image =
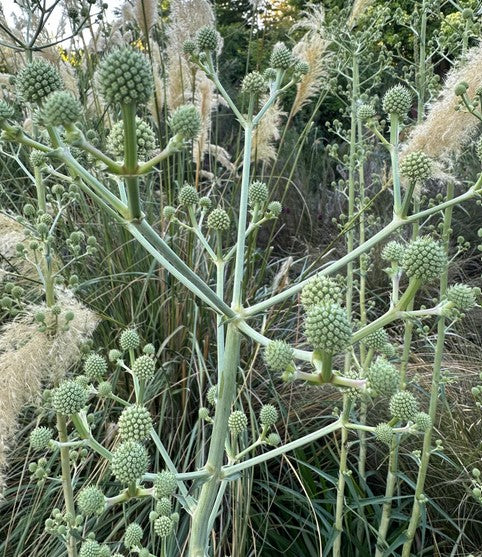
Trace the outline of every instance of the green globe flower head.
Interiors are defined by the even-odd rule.
[[[282,206],[280,202],[278,201],[273,201],[268,204],[267,211],[270,216],[275,218],[279,216],[281,214],[282,210]]]
[[[382,103],[383,110],[389,114],[395,114],[401,118],[406,116],[412,104],[412,95],[409,89],[402,85],[398,84],[390,88],[384,95]]]
[[[217,31],[213,27],[209,26],[202,26],[199,30],[196,36],[196,46],[199,51],[206,51],[211,52],[216,51],[220,42],[219,35]]]
[[[182,186],[179,192],[178,197],[179,204],[186,207],[198,204],[199,196],[195,188],[190,185],[186,184]]]
[[[401,265],[403,260],[403,258],[405,251],[405,247],[400,242],[394,241],[389,241],[384,247],[381,253],[382,259]]]
[[[361,399],[363,395],[363,391],[359,388],[354,386],[351,387],[341,387],[340,391],[347,396],[349,400],[354,401]],[[343,376],[349,379],[360,380],[361,378],[358,372],[354,369],[350,369],[343,373]]]
[[[276,69],[268,67],[263,73],[264,77],[267,80],[265,81],[271,82],[275,80],[277,75]]]
[[[444,249],[441,243],[434,240],[428,236],[423,236],[411,242],[405,249],[402,265],[405,270],[408,277],[417,279],[423,282],[428,282],[435,279],[440,276],[445,269],[447,264],[447,257]]]
[[[250,185],[248,195],[249,205],[253,208],[256,204],[263,205],[267,201],[269,193],[267,185],[264,182],[256,181]]]
[[[390,413],[394,418],[405,421],[413,420],[418,411],[418,403],[413,394],[408,391],[400,391],[395,393],[390,400],[389,407]]]
[[[247,74],[244,78],[242,82],[241,88],[242,92],[247,94],[258,95],[266,91],[267,87],[267,83],[263,75],[257,71],[254,71]]]
[[[212,385],[208,390],[206,396],[207,402],[213,406],[215,406],[217,399],[217,385]]]
[[[336,279],[318,274],[311,278],[307,284],[303,288],[301,292],[301,303],[304,309],[307,310],[312,307],[324,303],[339,303],[341,300],[343,292],[341,285]]]
[[[266,440],[267,444],[274,447],[278,446],[281,442],[281,438],[279,435],[279,434],[273,432],[269,434]]]
[[[177,483],[175,475],[168,470],[164,470],[159,473],[156,478],[154,482],[154,494],[155,498],[160,499],[172,496],[175,492],[177,488]]]
[[[30,161],[33,167],[41,168],[42,167],[46,164],[47,159],[46,155],[42,152],[37,150],[33,150],[30,155]]]
[[[166,220],[170,221],[174,216],[176,212],[176,208],[168,205],[163,208],[163,216]]]
[[[134,441],[125,441],[119,445],[113,454],[111,462],[111,468],[114,475],[119,482],[126,484],[137,482],[147,470],[148,464],[148,454],[146,448],[138,442]]]
[[[385,423],[379,423],[376,427],[374,433],[375,439],[379,442],[387,445],[391,445],[393,437],[393,429],[389,424]]]
[[[187,140],[196,139],[200,132],[201,128],[201,118],[198,109],[193,105],[184,105],[175,110],[169,120],[169,124],[174,135],[178,135],[182,138]]]
[[[310,70],[310,66],[309,63],[303,60],[297,60],[294,66],[294,72],[300,77],[308,74]]]
[[[362,104],[358,107],[357,112],[357,114],[358,118],[362,121],[368,120],[374,117],[376,113],[374,106],[370,104]]]
[[[84,365],[84,373],[89,379],[94,380],[100,381],[104,377],[107,372],[107,363],[104,357],[96,353],[92,353],[86,358]]]
[[[465,82],[461,82],[457,84],[454,89],[454,92],[456,96],[462,96],[467,92],[468,88],[468,84]]]
[[[188,57],[193,55],[196,51],[196,44],[194,41],[190,40],[186,40],[183,44],[182,46],[183,54]]]
[[[105,505],[105,497],[102,491],[97,486],[89,486],[82,489],[79,493],[77,503],[80,513],[85,516],[96,515],[100,515],[104,511]]]
[[[400,375],[398,369],[382,357],[378,357],[369,368],[367,374],[369,390],[373,396],[392,396],[397,391],[400,380]]]
[[[97,72],[97,79],[101,93],[107,102],[114,104],[128,105],[133,103],[140,104],[144,104],[150,99],[153,88],[153,78],[148,58],[137,50],[130,47],[125,47],[113,51],[105,57],[99,65]]]
[[[32,449],[37,451],[44,450],[48,447],[50,442],[52,438],[53,431],[47,427],[41,426],[34,429],[30,434],[29,438]]]
[[[161,516],[154,521],[154,530],[157,535],[161,538],[166,538],[172,533],[173,529],[173,522],[171,518],[167,516]]]
[[[419,412],[415,415],[414,420],[415,424],[418,430],[422,432],[426,431],[432,427],[432,420],[430,416],[430,415],[424,412]]]
[[[97,392],[99,397],[102,398],[106,398],[111,396],[113,390],[112,383],[108,381],[103,381],[101,382],[100,382],[97,388]]]
[[[305,320],[305,331],[308,342],[312,345],[315,350],[320,350],[332,353],[342,352],[350,345],[352,334],[352,326],[345,309],[336,303],[325,303],[310,307]]]
[[[423,181],[431,177],[433,173],[432,163],[432,159],[427,155],[421,151],[416,151],[406,155],[400,162],[400,174],[406,178],[413,182],[418,182]]]
[[[211,208],[212,204],[211,199],[207,196],[203,196],[199,198],[199,205],[203,211],[209,211]]]
[[[270,370],[278,372],[284,372],[294,366],[293,361],[293,349],[289,344],[282,340],[273,340],[265,347],[264,354],[264,359],[267,366]]]
[[[363,341],[363,342],[368,348],[373,350],[379,352],[383,351],[385,347],[389,342],[389,338],[388,334],[384,328],[382,328],[369,334]]]
[[[136,405],[125,407],[122,412],[118,422],[119,432],[123,439],[129,441],[141,441],[147,438],[152,428],[152,419],[150,413],[144,406]]]
[[[274,47],[270,59],[270,66],[275,69],[279,69],[286,70],[294,65],[294,59],[291,51],[287,48],[285,44],[279,41]]]
[[[4,100],[0,100],[0,121],[9,119],[13,117],[15,112],[13,107],[5,101]]]
[[[200,407],[198,412],[198,416],[200,420],[206,420],[210,415],[209,409],[205,407]]]
[[[23,100],[33,103],[37,103],[45,98],[53,92],[62,88],[63,84],[59,73],[56,68],[49,63],[42,60],[34,60],[26,65],[18,74],[16,80],[16,86],[18,94]]]
[[[144,120],[136,116],[135,120],[137,153],[140,160],[146,160],[151,154],[156,147],[156,139],[155,134],[151,126]],[[124,123],[122,119],[114,125],[111,130],[107,139],[107,150],[119,159],[124,157]]]
[[[134,522],[134,523],[129,524],[125,531],[123,539],[124,544],[128,549],[133,548],[141,546],[141,542],[143,535],[143,530],[139,523]]]
[[[43,116],[47,125],[54,126],[62,126],[67,127],[78,121],[82,113],[82,107],[79,101],[68,91],[55,91],[46,98],[43,110]]]
[[[122,353],[120,350],[116,349],[111,349],[108,354],[109,361],[114,363],[117,362],[122,359]]]
[[[480,162],[482,163],[482,136],[481,136],[476,143],[476,154]]]
[[[80,550],[79,557],[101,557],[101,547],[97,541],[89,539],[82,543]]]
[[[156,507],[156,512],[161,516],[170,516],[172,512],[172,505],[170,499],[166,497],[163,497],[157,502]]]
[[[120,339],[120,346],[122,350],[127,351],[135,349],[139,347],[140,343],[140,339],[138,334],[135,329],[127,329],[122,332]]]
[[[259,418],[260,424],[264,427],[269,427],[273,426],[276,422],[278,418],[278,412],[275,406],[269,404],[265,404],[267,405],[263,405],[260,411]]]
[[[454,284],[447,289],[446,294],[447,300],[453,303],[456,308],[464,311],[469,310],[476,306],[477,302],[477,295],[480,295],[480,291],[477,287],[476,289],[464,284]]]
[[[150,380],[154,376],[156,363],[151,356],[147,355],[142,355],[135,360],[132,367],[132,372],[140,379],[146,381]]]
[[[228,214],[224,209],[217,207],[210,212],[207,219],[207,226],[212,229],[221,231],[228,230],[230,226],[230,218]]]
[[[69,380],[63,382],[53,391],[52,400],[52,406],[57,413],[65,415],[71,415],[79,412],[83,409],[87,402],[88,394],[85,388],[76,381]]]
[[[248,423],[248,419],[246,415],[243,411],[238,410],[231,413],[228,419],[228,427],[232,435],[238,435],[245,431],[247,427]]]

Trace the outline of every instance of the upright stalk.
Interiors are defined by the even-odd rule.
[[[140,203],[139,188],[137,172],[138,166],[136,123],[135,119],[136,115],[136,107],[135,103],[122,105],[122,110],[124,130],[124,147],[125,157],[124,161],[125,171],[125,180],[127,188],[127,192],[129,212],[131,220],[139,220],[142,214]]]

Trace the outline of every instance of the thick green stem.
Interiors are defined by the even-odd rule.
[[[336,536],[333,547],[333,557],[342,557],[341,548],[343,525],[344,497],[346,480],[348,456],[348,429],[344,426],[347,423],[351,407],[351,403],[346,394],[343,398],[343,408],[341,420],[341,441],[337,490],[335,517],[334,527]]]
[[[72,484],[72,480],[70,470],[70,450],[68,446],[61,446],[60,449],[61,462],[62,480],[62,485],[66,509],[72,518],[71,525],[72,527],[75,516],[75,508]],[[57,426],[60,443],[67,443],[68,441],[66,418],[60,414],[57,414]],[[77,549],[76,538],[69,533],[68,532],[66,537],[67,543],[67,549],[68,557],[77,557]]]
[[[413,540],[420,521],[422,498],[431,452],[433,425],[425,432],[419,471],[415,491],[412,512],[407,532],[407,541],[403,544],[402,557],[410,557]],[[435,349],[429,407],[429,413],[432,423],[435,424],[439,394],[441,375],[442,360],[444,348],[446,327],[446,320],[444,316],[440,316],[437,325],[437,341]],[[452,207],[451,206],[446,209],[444,216],[442,237],[447,253],[448,251],[452,218]],[[440,284],[439,291],[442,299],[447,289],[448,277],[448,270],[447,268],[440,278]],[[454,193],[454,184],[450,181],[447,187],[447,200],[452,200]]]
[[[124,149],[125,157],[124,161],[125,171],[125,180],[127,188],[128,203],[130,220],[137,220],[141,218],[141,211],[139,189],[139,179],[137,175],[138,166],[137,145],[136,123],[135,119],[136,115],[136,107],[135,103],[122,105],[122,109],[124,132]]]
[[[394,215],[400,215],[401,209],[401,188],[399,170],[399,118],[397,114],[391,112],[390,117],[390,142],[391,146],[390,151],[391,157],[394,203]]]
[[[197,505],[192,517],[191,532],[188,557],[205,557],[207,548],[209,532],[208,528],[210,514],[214,506],[221,482],[221,472],[223,463],[225,442],[228,432],[228,419],[231,412],[231,408],[236,392],[236,378],[239,362],[239,355],[241,335],[234,324],[230,323],[227,328],[226,343],[223,368],[218,387],[218,396],[210,445],[207,462],[205,467],[212,475],[208,481],[202,486]]]

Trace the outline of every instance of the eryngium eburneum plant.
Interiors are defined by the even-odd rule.
[[[192,231],[216,271],[215,277],[201,278],[170,247],[162,235],[145,220],[139,186],[141,178],[174,153],[188,147],[200,132],[200,115],[193,105],[180,106],[170,116],[171,140],[154,156],[155,143],[151,128],[137,113],[151,96],[153,77],[145,55],[128,46],[107,54],[98,66],[96,86],[114,113],[123,116],[113,127],[105,153],[91,143],[82,125],[82,111],[77,100],[63,89],[60,78],[52,66],[36,60],[26,65],[17,78],[18,95],[34,110],[43,141],[34,139],[12,120],[13,112],[8,103],[0,103],[0,122],[3,140],[17,143],[32,151],[33,164],[42,164],[45,172],[55,172],[56,179],[74,183],[79,190],[124,229],[170,273],[216,313],[217,371],[198,416],[211,431],[206,460],[198,470],[177,470],[154,426],[156,420],[146,396],[151,379],[159,372],[152,345],[143,346],[135,329],[123,331],[118,346],[107,355],[98,349],[86,357],[82,375],[64,381],[46,395],[46,407],[73,427],[69,433],[65,426],[57,440],[45,414],[45,422],[32,432],[31,441],[34,451],[92,451],[109,464],[118,492],[107,497],[92,479],[74,490],[65,458],[62,463],[66,510],[54,509],[45,528],[65,540],[69,557],[117,556],[126,551],[148,557],[153,549],[145,546],[147,524],[127,523],[121,541],[107,544],[88,532],[91,518],[139,498],[150,506],[149,520],[164,549],[169,538],[175,536],[180,512],[191,515],[188,557],[203,557],[210,554],[210,534],[221,509],[226,484],[244,471],[336,431],[364,430],[386,446],[408,435],[422,435],[432,427],[434,412],[418,401],[415,389],[400,377],[393,346],[384,327],[398,319],[458,319],[476,303],[477,292],[463,285],[453,285],[433,308],[412,306],[417,292],[446,271],[448,258],[444,245],[437,237],[421,236],[411,241],[387,241],[401,227],[421,221],[481,194],[481,180],[458,196],[411,214],[410,210],[416,185],[430,177],[431,161],[419,151],[398,164],[398,136],[412,101],[410,91],[399,84],[388,91],[382,102],[390,122],[390,141],[385,138],[376,121],[374,108],[360,108],[360,116],[390,152],[392,162],[393,220],[381,230],[312,277],[249,306],[243,286],[248,237],[267,221],[278,217],[282,209],[265,184],[252,176],[251,149],[254,133],[270,107],[310,69],[281,42],[272,51],[269,69],[248,74],[241,85],[247,108],[242,111],[225,90],[215,67],[220,38],[215,28],[204,27],[184,46],[192,61],[211,79],[245,132],[240,194],[236,211],[227,212],[222,199],[204,196],[189,183],[178,189],[178,205],[164,207],[163,221]],[[319,388],[329,384],[341,390],[346,401],[343,413],[325,426],[283,445],[276,429],[278,409],[266,400],[257,417],[249,417],[235,405],[242,336],[265,347],[264,360],[275,381],[303,381]],[[383,253],[389,264],[388,274],[392,283],[390,309],[375,320],[360,326],[346,303],[344,278],[333,275],[381,242],[386,242]],[[268,309],[300,293],[304,314],[304,347],[295,347],[267,331],[256,330],[257,319]],[[97,397],[113,399],[123,408],[118,417],[117,441],[109,449],[96,440],[90,412]],[[384,399],[391,419],[386,423],[358,424],[350,410],[360,401],[377,397]],[[128,402],[117,395],[109,375],[120,370],[130,377],[134,396]],[[48,473],[44,455],[30,467],[35,477],[44,479]],[[361,371],[356,355],[362,346],[368,353],[366,374]],[[163,460],[166,469],[158,475],[149,472],[154,458]],[[98,163],[88,168],[81,163],[86,155]],[[339,368],[344,356],[350,368]],[[385,533],[383,527],[378,534],[382,545]],[[408,185],[402,190],[401,175]]]

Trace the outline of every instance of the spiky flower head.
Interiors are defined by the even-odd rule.
[[[61,90],[54,92],[47,97],[42,111],[46,124],[52,126],[62,126],[66,127],[73,124],[78,121],[82,113],[82,107],[80,103],[70,92]]]
[[[263,427],[269,427],[273,426],[276,422],[278,418],[278,412],[275,406],[269,404],[265,404],[267,405],[263,405],[260,411],[259,418],[260,422]]]
[[[189,206],[197,204],[199,200],[199,196],[195,188],[190,185],[186,184],[182,186],[179,192],[178,197],[179,204],[183,206]]]
[[[366,120],[370,119],[374,117],[376,113],[374,106],[370,104],[363,104],[358,107],[357,114],[359,119],[363,121]]]
[[[281,438],[278,433],[272,432],[274,433],[270,433],[267,438],[266,441],[268,445],[276,447],[277,446],[281,443]]]
[[[135,482],[140,479],[147,470],[148,464],[148,454],[146,448],[138,442],[134,441],[125,441],[119,445],[113,454],[111,462],[111,468],[113,473],[117,480],[124,484]]]
[[[80,512],[85,516],[96,515],[100,515],[103,511],[105,507],[105,498],[103,492],[97,487],[92,485],[84,488],[79,492],[77,503]]]
[[[385,423],[379,423],[376,427],[374,433],[375,439],[379,442],[387,445],[391,444],[393,437],[393,429],[389,424]]]
[[[289,344],[282,340],[274,340],[267,345],[264,351],[264,359],[267,367],[273,371],[280,372],[284,372],[293,366],[293,349]]]
[[[101,557],[101,546],[97,541],[89,539],[83,542],[80,549],[79,557]]]
[[[176,211],[175,207],[167,205],[163,209],[163,216],[166,220],[170,221],[174,216],[176,212]]]
[[[424,236],[412,241],[405,249],[402,265],[408,277],[417,279],[423,282],[428,282],[440,276],[447,264],[447,259],[446,254],[441,243],[434,240],[428,236]]]
[[[42,152],[38,150],[33,150],[30,155],[30,161],[33,167],[37,167],[39,168],[45,165],[47,160],[47,159],[46,155]]]
[[[392,396],[397,390],[399,385],[400,377],[398,369],[382,357],[378,357],[369,368],[367,375],[369,388],[372,395],[377,396]]]
[[[433,173],[432,163],[432,159],[422,151],[415,151],[407,154],[400,162],[400,174],[413,182],[423,181],[431,177]]]
[[[387,343],[389,343],[389,338],[388,334],[384,328],[381,328],[369,334],[362,342],[370,349],[377,351],[382,351]]]
[[[300,77],[305,75],[309,73],[310,69],[310,67],[309,63],[304,60],[297,60],[294,66],[294,72]]]
[[[87,403],[88,394],[85,388],[76,381],[69,380],[61,383],[57,388],[53,390],[52,401],[52,405],[56,412],[65,415],[71,415],[80,411]]]
[[[163,516],[167,516],[171,515],[172,511],[172,504],[170,499],[166,497],[163,497],[157,502],[156,507],[156,511],[159,515]]]
[[[155,532],[159,537],[164,538],[168,537],[172,533],[173,529],[173,522],[171,518],[167,516],[161,516],[154,521],[154,528]]]
[[[273,217],[277,217],[281,214],[282,210],[282,206],[280,202],[278,201],[273,201],[268,204],[267,210],[269,214]]]
[[[480,162],[482,163],[482,136],[481,136],[476,143],[476,154]]]
[[[159,472],[154,482],[154,496],[158,499],[165,497],[169,497],[173,495],[177,488],[177,482],[174,474],[167,470]]]
[[[86,358],[84,365],[84,372],[86,376],[90,379],[99,381],[103,378],[107,371],[107,363],[104,357],[96,353],[92,353]]]
[[[290,68],[294,63],[294,59],[291,51],[287,48],[285,44],[279,41],[274,47],[270,59],[270,66],[275,69],[279,69],[286,70]]]
[[[148,122],[136,116],[135,121],[135,126],[138,157],[142,160],[147,159],[155,148],[156,146],[156,139],[154,131]],[[117,158],[124,158],[124,123],[122,119],[119,122],[115,123],[111,130],[107,139],[107,150]]]
[[[419,412],[414,416],[414,421],[416,425],[418,430],[424,432],[431,428],[432,426],[432,420],[429,414],[428,414],[424,412]]]
[[[262,93],[266,90],[267,84],[265,79],[263,75],[257,71],[254,71],[247,74],[244,78],[242,82],[241,88],[243,93],[256,95]]]
[[[201,127],[201,118],[198,109],[193,105],[185,105],[177,108],[173,113],[169,120],[169,124],[174,135],[178,135],[187,140],[196,138],[199,134]]]
[[[63,86],[60,75],[56,68],[49,63],[42,60],[34,60],[23,67],[20,71],[16,79],[16,86],[19,96],[25,101],[34,103],[42,100],[53,92],[62,88]]]
[[[143,535],[143,530],[141,526],[136,522],[132,522],[134,523],[129,524],[125,531],[123,539],[124,545],[128,548],[134,548],[140,546]]]
[[[398,84],[388,89],[383,98],[382,104],[383,110],[389,114],[395,114],[401,118],[405,117],[411,107],[412,101],[412,95],[409,89],[402,85]]]
[[[196,36],[196,45],[199,51],[216,51],[218,47],[219,41],[219,36],[217,30],[210,26],[202,26],[199,30]]]
[[[135,359],[132,368],[132,372],[140,379],[147,381],[151,379],[154,375],[155,371],[155,362],[150,355],[143,355]]]
[[[218,207],[212,210],[208,215],[207,222],[207,226],[212,229],[221,231],[229,229],[230,223],[230,219],[228,214],[223,208]]]
[[[135,329],[127,329],[122,332],[119,343],[123,351],[127,351],[138,348],[140,344],[140,339],[138,334]]]
[[[274,81],[276,79],[277,73],[275,69],[270,67],[267,67],[263,73],[263,74],[265,78],[268,82]]]
[[[205,420],[210,416],[210,412],[208,408],[204,407],[200,407],[198,412],[198,416],[200,420]]]
[[[183,54],[187,56],[190,56],[196,52],[196,44],[194,41],[190,40],[185,40],[182,46]]]
[[[228,427],[230,431],[233,435],[237,435],[241,433],[246,430],[248,424],[248,420],[246,414],[242,411],[237,410],[231,413],[228,419]]]
[[[400,391],[394,394],[390,400],[389,407],[390,412],[393,417],[405,421],[412,420],[418,412],[418,403],[413,394],[405,390],[404,391]]]
[[[125,47],[113,51],[103,59],[98,68],[97,77],[101,92],[106,101],[113,104],[118,103],[122,105],[126,105],[134,103],[143,104],[147,102],[152,94],[153,86],[153,78],[150,65],[146,56],[137,50],[130,47]]]
[[[213,385],[208,389],[206,397],[209,404],[213,406],[216,404],[217,394],[217,385]]]
[[[30,434],[29,438],[32,449],[38,451],[43,450],[47,448],[52,438],[53,431],[49,428],[44,426],[40,426],[35,428]]]
[[[355,401],[361,398],[364,392],[359,388],[355,386],[347,387],[341,387],[340,391],[347,396],[350,401]],[[343,373],[343,376],[349,379],[356,380],[360,380],[361,378],[357,370],[353,369],[349,369]]]
[[[469,285],[461,284],[455,284],[449,287],[446,292],[446,296],[447,300],[453,303],[457,309],[464,310],[468,310],[473,308],[477,304],[477,300],[476,296],[480,293],[479,289],[470,287]]]
[[[332,353],[342,352],[349,346],[352,334],[352,327],[347,314],[346,310],[336,303],[328,303],[330,302],[310,307],[305,320],[305,329],[307,340],[316,350],[320,350]]]
[[[405,247],[400,242],[396,241],[389,241],[384,247],[381,253],[382,259],[401,265],[403,260],[404,252],[405,254]]]
[[[10,104],[3,100],[0,100],[0,121],[3,120],[9,119],[13,117],[15,112],[13,107]]]
[[[266,183],[258,181],[254,181],[250,186],[248,196],[250,206],[253,207],[257,204],[262,205],[267,201],[269,193]]]
[[[210,210],[210,209],[212,205],[211,199],[207,196],[201,196],[199,200],[199,206],[200,206],[202,210],[206,211]]]
[[[303,288],[301,292],[301,303],[305,310],[322,303],[336,303],[340,301],[342,296],[342,288],[340,284],[336,279],[318,274],[310,279],[308,283]]]
[[[117,362],[122,359],[122,353],[120,350],[116,349],[111,349],[108,354],[108,358],[110,362]]]
[[[125,407],[122,412],[118,422],[119,432],[122,438],[129,441],[140,441],[147,438],[152,427],[152,419],[150,413],[144,406],[136,405]]]

